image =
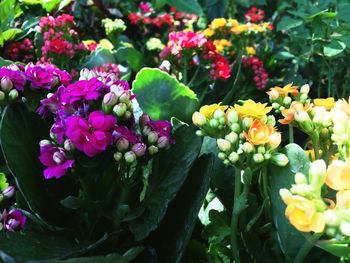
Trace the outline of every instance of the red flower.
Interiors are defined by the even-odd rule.
[[[252,8],[248,10],[248,12],[244,15],[246,20],[249,22],[257,22],[263,20],[265,18],[265,14],[264,11],[255,7],[252,7]]]

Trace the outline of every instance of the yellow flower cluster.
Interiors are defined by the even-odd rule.
[[[214,40],[213,43],[215,45],[217,53],[218,52],[219,53],[223,53],[227,47],[231,47],[232,45],[231,41],[224,39],[217,39],[219,40]]]
[[[286,216],[293,226],[302,232],[313,232],[320,233],[324,232],[336,239],[341,240],[350,237],[350,160],[343,161],[339,160],[335,160],[327,167],[323,160],[316,160],[311,164],[308,177],[301,173],[295,174],[295,182],[290,189],[281,189],[280,194],[284,202],[287,206],[285,212]],[[326,187],[336,190],[335,201],[332,197],[331,191],[320,191]]]
[[[270,161],[276,165],[285,166],[288,162],[287,157],[283,154],[277,153],[276,150],[281,142],[281,134],[275,130],[275,120],[273,116],[268,114],[272,108],[267,106],[267,104],[257,103],[252,100],[247,100],[242,105],[236,104],[233,107],[225,105],[215,104],[203,106],[200,111],[194,113],[192,119],[194,124],[201,129],[196,133],[203,136],[207,135],[217,139],[217,145],[220,151],[219,158],[227,165],[234,165],[237,163],[249,163],[258,166],[266,161]]]

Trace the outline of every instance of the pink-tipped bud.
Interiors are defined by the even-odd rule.
[[[130,100],[130,93],[125,91],[124,91],[119,98],[119,101],[122,103],[128,103]]]
[[[57,151],[53,154],[53,158],[52,156],[54,162],[58,164],[61,164],[65,162],[67,158],[66,157],[65,153],[62,151]]]
[[[199,112],[195,112],[192,116],[192,121],[195,125],[199,127],[203,126],[206,122],[206,117],[202,114]]]
[[[136,157],[137,158],[135,153],[133,151],[129,151],[125,153],[124,158],[126,162],[130,164],[136,161]]]
[[[151,131],[148,135],[147,137],[148,141],[150,144],[154,144],[156,143],[158,139],[158,135],[155,131]]]
[[[66,151],[70,151],[74,150],[75,147],[74,146],[72,142],[70,142],[72,141],[68,139],[64,141],[64,148]]]
[[[136,144],[132,146],[131,150],[134,152],[137,157],[141,157],[144,156],[145,153],[147,148],[145,144],[143,143],[136,143]]]
[[[2,77],[1,80],[0,85],[2,90],[6,93],[11,92],[9,91],[13,88],[13,84],[10,78],[6,76],[4,77]]]
[[[117,103],[118,99],[114,92],[109,92],[106,94],[105,95],[103,99],[103,104],[107,105],[108,106],[113,106]]]
[[[8,186],[2,193],[5,198],[9,199],[13,197],[15,193],[15,187],[13,186]]]
[[[121,138],[118,140],[116,145],[119,152],[124,152],[129,148],[129,144],[128,140],[124,138]]]
[[[169,144],[169,140],[166,136],[162,136],[158,139],[157,143],[157,147],[161,149],[165,149],[169,147],[170,143]]]
[[[40,147],[45,147],[43,146],[51,145],[51,142],[48,140],[41,140],[39,143]]]
[[[272,90],[271,89],[270,94],[269,96],[270,100],[274,101],[272,100],[277,100],[279,98],[279,94],[278,91],[274,90]]]

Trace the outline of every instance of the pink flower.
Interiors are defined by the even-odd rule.
[[[66,135],[72,142],[77,149],[84,152],[87,156],[92,157],[106,150],[107,146],[113,143],[112,135],[112,131],[116,123],[116,118],[111,115],[106,115],[101,111],[95,111],[90,113],[88,120],[78,116],[71,116],[67,118],[66,123]]]
[[[152,5],[149,3],[147,3],[141,2],[139,6],[139,7],[141,11],[141,12],[145,13],[149,13],[152,12]]]
[[[96,100],[102,96],[101,91],[104,87],[103,83],[96,78],[93,78],[89,80],[82,80],[78,81],[75,83],[70,85],[66,88],[65,93],[63,96],[63,100],[67,103],[71,104],[82,99],[89,100]]]
[[[57,147],[51,144],[46,144],[40,147],[40,151],[41,155],[39,157],[40,162],[45,166],[47,167],[44,171],[44,175],[45,179],[50,179],[54,177],[58,179],[59,178],[66,174],[67,170],[73,166],[74,160],[72,160],[68,159],[63,149],[59,147]]]
[[[19,231],[19,230],[23,229],[24,226],[26,222],[26,216],[18,209],[14,209],[9,212],[8,212],[5,210],[2,215],[0,213],[0,218],[2,218],[1,222],[2,221],[4,228],[5,229],[11,232]]]
[[[195,48],[199,48],[203,46],[206,42],[207,40],[204,34],[202,33],[195,33],[191,31],[186,31],[188,32],[179,31],[181,32],[171,32],[169,35],[169,39],[168,46],[171,50],[171,54],[175,55],[179,54],[183,49]]]

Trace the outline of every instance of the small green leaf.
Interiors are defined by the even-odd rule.
[[[7,182],[6,175],[4,173],[0,173],[0,192],[1,192],[6,189],[9,185]]]
[[[288,17],[284,17],[277,25],[277,31],[287,30],[295,28],[303,24],[303,20],[299,19],[296,19]]]
[[[236,215],[238,215],[247,208],[248,204],[248,200],[246,195],[243,192],[234,203],[234,208],[233,213]]]
[[[176,78],[159,69],[143,68],[136,76],[136,77],[132,84],[132,91],[136,94],[138,102],[142,110],[154,119],[165,119],[169,120],[174,117],[186,122],[190,122],[192,114],[198,107],[198,100],[196,95],[193,91],[183,84],[179,82]]]
[[[328,57],[332,57],[340,54],[345,50],[346,46],[344,43],[338,40],[333,39],[330,43],[325,46],[324,45],[323,51],[324,55]]]

